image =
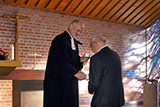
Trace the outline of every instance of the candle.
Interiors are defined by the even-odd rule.
[[[14,58],[14,45],[12,43],[11,48],[11,59],[13,62]]]

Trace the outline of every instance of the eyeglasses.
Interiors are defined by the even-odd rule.
[[[83,32],[79,29],[73,24],[72,24],[77,31],[77,32],[81,33]]]

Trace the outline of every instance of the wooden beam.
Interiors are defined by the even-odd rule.
[[[51,0],[40,0],[36,6],[36,8],[43,9],[47,6],[50,1]]]
[[[138,1],[136,0],[128,0],[130,1],[126,1],[120,9],[110,18],[110,21],[116,21],[117,20],[127,11]]]
[[[126,18],[129,17],[136,9],[136,8],[140,6],[140,4],[144,1],[142,0],[137,0],[139,1],[136,0],[136,3],[132,6],[130,6],[132,7],[128,9],[117,21],[118,22],[122,22],[126,23],[128,21],[124,22],[124,21],[128,19]]]
[[[130,20],[126,23],[133,24],[135,23],[132,21],[135,17],[136,19],[136,16],[142,12],[146,6],[150,4],[152,1],[153,0],[146,0],[148,1],[144,1],[142,5],[137,8],[130,16],[129,18],[128,16],[128,20]]]
[[[37,4],[39,1],[40,0],[29,0],[26,5],[26,6],[35,8]]]
[[[83,0],[73,0],[65,10],[66,13],[73,14],[74,11],[81,2]]]
[[[58,6],[56,9],[56,11],[61,12],[63,12],[72,1],[73,0],[62,0],[62,1]]]
[[[124,4],[118,3],[121,2],[117,0],[116,2],[113,2],[108,6],[109,10],[107,13],[103,14],[104,15],[100,17],[103,18],[105,20],[110,20],[117,12],[118,11],[120,10],[123,5]],[[107,9],[107,8],[106,7],[106,9]]]
[[[14,0],[5,0],[4,2],[6,3],[15,5],[15,4]]]
[[[107,4],[108,6],[108,3],[112,0],[104,0],[93,10],[95,11],[92,11],[89,15],[89,17],[96,17],[98,13],[99,14],[101,11],[102,10],[104,9]]]
[[[18,5],[26,6],[25,5],[27,4],[24,4],[28,1],[26,0],[17,0],[16,3]]]
[[[107,15],[109,14],[107,13],[110,13],[114,8],[115,10],[115,6],[119,4],[118,3],[121,1],[119,0],[113,0],[115,1],[111,0],[111,2],[109,2],[109,4],[105,6],[105,7],[100,13],[96,15],[96,18],[102,18]],[[115,14],[113,13],[110,14],[110,16],[113,16],[111,14]],[[121,3],[120,5],[122,5]],[[119,7],[118,6],[118,8],[119,8]]]
[[[141,23],[141,26],[146,26],[147,27],[151,25],[149,24],[151,24],[155,21],[160,17],[160,13],[159,15],[160,11],[160,7],[159,9],[146,18],[147,19],[142,22],[144,23]]]
[[[82,11],[84,12],[80,15],[84,16],[88,16],[93,10],[94,12],[94,9],[103,1],[101,0],[93,0],[85,10],[86,11]]]
[[[146,7],[146,9],[143,11],[143,13],[140,14],[137,16],[139,19],[136,20],[135,24],[138,24],[139,25],[140,23],[143,22],[145,19],[147,19],[147,18],[150,14],[152,14],[154,11],[157,11],[158,8],[160,8],[160,4],[159,3],[160,3],[160,1],[159,2],[154,1],[148,7]],[[159,4],[159,5],[158,5]],[[160,14],[160,13],[159,14]]]
[[[12,92],[13,96],[12,94],[13,97],[12,98],[13,104],[12,102],[13,107],[21,107],[21,92],[20,94],[21,90],[21,84],[20,80],[13,80],[12,87],[13,91]]]
[[[83,12],[84,11],[91,1],[92,0],[83,0],[73,13],[75,15],[80,15],[82,11]]]
[[[46,8],[48,10],[55,10],[58,5],[61,1],[62,0],[52,0],[48,5]]]

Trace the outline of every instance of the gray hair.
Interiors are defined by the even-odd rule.
[[[73,25],[76,25],[78,23],[82,23],[82,26],[85,27],[85,25],[79,20],[74,20],[70,23]]]
[[[81,21],[78,20],[74,20],[70,23],[74,25],[75,25],[79,22]]]
[[[102,43],[106,44],[106,38],[103,36],[99,35],[94,37],[93,37],[90,44],[91,46],[92,47],[95,42],[104,42]]]

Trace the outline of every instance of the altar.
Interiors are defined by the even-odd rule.
[[[12,106],[15,107],[43,107],[43,85],[44,75],[45,71],[43,70],[24,69],[14,69],[10,74],[1,76],[0,77],[1,80],[12,80]]]

